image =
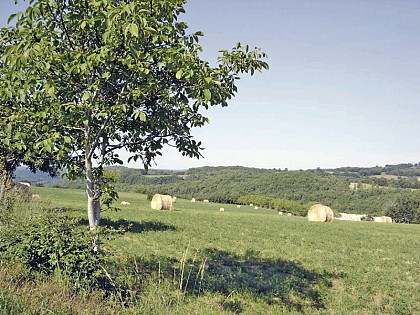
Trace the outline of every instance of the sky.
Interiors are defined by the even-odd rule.
[[[305,169],[351,166],[367,167],[403,163],[418,163],[420,159],[420,1],[414,0],[258,0],[189,0],[185,6],[186,13],[178,19],[187,22],[190,32],[202,31],[204,35],[200,42],[203,47],[202,58],[215,63],[220,48],[230,49],[238,42],[259,47],[268,54],[269,70],[253,76],[243,75],[238,83],[238,92],[227,108],[213,107],[204,113],[210,120],[210,124],[192,131],[195,138],[204,144],[203,158],[198,160],[184,157],[173,148],[165,149],[152,168],[161,169],[184,169],[203,166],[243,166],[260,168]],[[10,13],[23,9],[27,4],[21,0],[17,7],[12,0],[0,0],[0,26],[4,26]],[[126,166],[141,168],[140,164],[131,163]]]

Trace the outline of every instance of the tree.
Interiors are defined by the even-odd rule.
[[[24,14],[17,16],[16,26],[7,30],[14,35],[6,37],[4,60],[12,73],[25,73],[25,84],[20,84],[19,88],[9,92],[25,97],[25,108],[14,115],[21,117],[31,117],[37,126],[44,129],[44,138],[39,145],[40,150],[60,153],[60,160],[67,159],[63,162],[70,178],[85,176],[89,224],[92,231],[99,225],[100,213],[100,200],[106,184],[102,177],[104,165],[122,164],[116,150],[125,149],[131,154],[130,160],[140,160],[147,169],[165,144],[177,147],[181,154],[197,158],[201,156],[201,143],[194,140],[191,134],[191,128],[204,126],[208,121],[201,111],[215,105],[228,106],[227,102],[237,91],[236,82],[239,73],[253,73],[268,68],[268,64],[261,59],[267,56],[258,49],[251,50],[239,43],[230,51],[221,50],[217,65],[213,67],[198,56],[202,48],[198,43],[201,32],[187,34],[187,24],[178,20],[179,15],[184,12],[185,0],[101,0],[83,1],[61,0],[34,0]],[[16,75],[10,75],[7,79],[18,85]]]

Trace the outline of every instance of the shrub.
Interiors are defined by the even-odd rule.
[[[395,223],[405,223],[420,224],[420,194],[411,193],[409,194],[405,194],[398,197],[395,202],[384,211],[384,214],[391,217]]]
[[[91,242],[92,236],[90,232],[78,224],[78,220],[67,216],[56,214],[53,217],[50,213],[50,216],[40,216],[33,218],[29,221],[11,225],[7,228],[0,230],[0,259],[21,263],[29,274],[38,273],[49,276],[56,272],[60,273],[67,278],[74,284],[75,288],[85,288],[95,286],[100,284],[102,275],[102,267],[104,260],[104,253],[93,253]]]

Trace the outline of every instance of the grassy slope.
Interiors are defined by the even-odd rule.
[[[198,203],[192,204],[186,200],[177,200],[174,212],[150,210],[149,203],[144,195],[120,192],[120,199],[132,203],[119,212],[103,212],[104,222],[118,222],[123,225],[132,224],[131,231],[105,245],[113,251],[120,262],[145,260],[158,265],[172,258],[175,265],[186,259],[188,263],[169,279],[178,285],[186,280],[179,274],[183,269],[187,273],[205,261],[204,277],[207,281],[207,290],[198,297],[194,295],[192,285],[188,284],[182,301],[173,297],[171,291],[161,289],[156,283],[144,290],[136,312],[177,314],[196,313],[219,314],[223,312],[240,312],[246,314],[308,313],[313,314],[409,314],[420,313],[419,290],[420,246],[420,225],[383,224],[371,222],[355,222],[337,221],[330,223],[319,223],[309,222],[304,218],[280,216],[275,212],[243,206],[239,209],[232,205],[223,205],[225,212],[218,212],[221,205]],[[41,200],[48,200],[61,206],[84,209],[84,191],[66,189],[34,188],[35,192],[41,196]],[[135,311],[126,308],[126,312]]]

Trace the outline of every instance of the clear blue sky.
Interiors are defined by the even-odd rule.
[[[273,0],[189,0],[185,8],[187,12],[180,19],[187,22],[192,33],[199,30],[205,32],[201,42],[204,49],[203,58],[212,62],[216,60],[219,48],[231,48],[238,41],[262,48],[268,55],[269,71],[250,77],[243,77],[239,82],[238,94],[228,108],[212,108],[206,113],[212,123],[193,132],[197,139],[203,141],[205,159],[189,159],[170,149],[164,151],[164,156],[156,160],[158,168],[182,169],[201,166],[240,165],[252,167],[289,169],[330,168],[345,166],[370,166],[420,161],[420,1],[414,0],[328,0],[289,1]],[[5,25],[9,13],[17,10],[13,0],[0,0],[0,24]]]

